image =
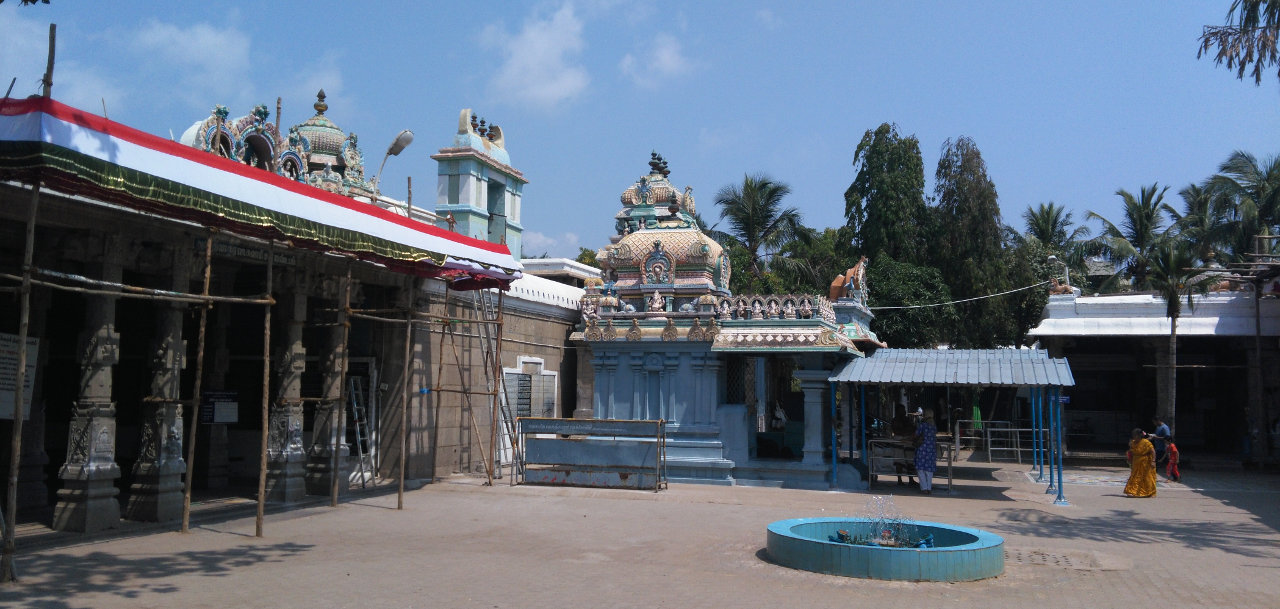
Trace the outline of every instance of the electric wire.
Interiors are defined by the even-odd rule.
[[[918,305],[886,306],[876,307],[868,307],[868,309],[873,311],[882,310],[895,310],[925,308],[946,306],[1001,296],[1038,287],[1046,285],[1051,282],[1047,280],[1038,283],[998,293],[941,303],[937,303]]]

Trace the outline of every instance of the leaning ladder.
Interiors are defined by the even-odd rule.
[[[366,488],[367,481],[373,478],[375,470],[372,461],[369,438],[370,429],[366,407],[361,400],[364,395],[362,377],[349,377],[348,395],[351,414],[355,428],[355,443],[358,455],[357,472],[360,480],[361,488]]]
[[[494,469],[496,477],[501,477],[501,454],[504,450],[511,450],[511,455],[507,460],[514,476],[521,463],[515,453],[517,445],[514,420],[507,397],[505,382],[505,375],[499,374],[495,380],[494,374],[496,351],[493,327],[486,322],[480,325],[480,336],[482,344],[482,358],[484,366],[486,382],[486,390],[491,393],[497,388],[499,407],[499,420],[490,423],[502,426],[504,446],[492,446]],[[474,290],[473,295],[473,305],[478,316],[485,321],[496,321],[499,317],[493,300],[492,293],[488,290]]]

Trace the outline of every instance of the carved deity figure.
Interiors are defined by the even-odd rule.
[[[665,311],[666,300],[656,289],[652,296],[648,301],[648,310],[654,312]]]

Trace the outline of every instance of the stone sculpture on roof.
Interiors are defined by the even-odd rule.
[[[363,154],[358,145],[358,137],[353,133],[345,133],[324,114],[328,109],[325,92],[321,89],[313,106],[316,114],[302,123],[289,127],[285,135],[280,134],[278,122],[281,104],[277,102],[277,123],[270,122],[270,111],[266,105],[260,103],[246,116],[230,119],[226,106],[216,105],[209,117],[192,125],[182,136],[181,143],[253,166],[304,183],[347,196],[372,197],[374,186],[366,180]]]

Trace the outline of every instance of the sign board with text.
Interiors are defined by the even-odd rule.
[[[0,333],[0,419],[14,419],[15,394],[18,366],[18,336],[13,334]],[[39,339],[34,337],[27,337],[26,369],[23,390],[24,418],[29,418],[37,367]]]

